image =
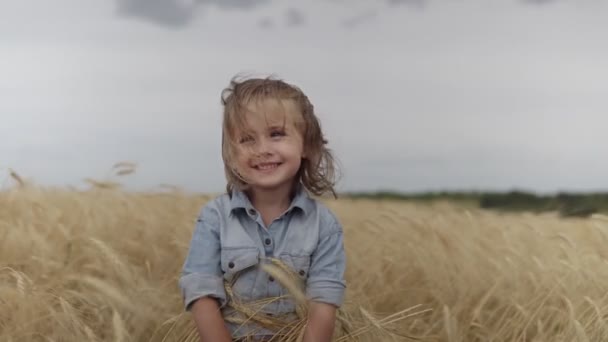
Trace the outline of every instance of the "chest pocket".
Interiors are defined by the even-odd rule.
[[[302,291],[305,291],[306,286],[306,282],[310,268],[310,256],[306,255],[301,255],[286,253],[281,253],[278,258],[293,271],[295,275],[299,280],[298,285]],[[282,296],[287,296],[284,300],[280,301],[278,311],[284,313],[294,313],[297,311],[296,304],[287,289],[281,287],[280,292]]]
[[[252,272],[259,263],[259,250],[255,247],[230,247],[221,250],[221,267],[224,274],[224,279],[231,287],[233,294],[241,299],[246,300],[250,297],[254,287],[256,278],[255,276],[256,272]]]
[[[308,274],[310,269],[310,256],[306,255],[297,255],[286,253],[284,253],[279,256],[279,259],[289,266],[297,275],[300,279],[305,280],[308,278]]]

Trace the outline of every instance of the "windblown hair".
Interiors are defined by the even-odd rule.
[[[222,91],[221,97],[223,108],[222,157],[224,162],[227,185],[227,190],[229,194],[234,190],[248,190],[248,183],[236,172],[234,160],[236,151],[236,132],[246,127],[245,113],[248,105],[257,101],[276,100],[280,103],[287,101],[293,101],[301,117],[296,123],[296,127],[301,135],[303,142],[304,156],[300,168],[296,176],[294,186],[301,185],[312,194],[320,196],[328,192],[337,197],[334,187],[336,181],[337,171],[334,158],[330,150],[326,147],[327,141],[323,135],[319,121],[315,114],[313,105],[305,94],[297,87],[278,79],[270,78],[256,78],[242,79],[237,76],[231,80],[229,86]]]

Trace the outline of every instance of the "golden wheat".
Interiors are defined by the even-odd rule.
[[[608,220],[600,214],[589,219],[561,219],[553,214],[500,214],[438,202],[427,205],[397,202],[341,199],[324,201],[337,213],[344,227],[348,260],[347,276],[348,288],[346,305],[340,310],[335,337],[340,341],[608,341]],[[0,193],[0,341],[197,341],[189,314],[183,312],[177,281],[199,209],[211,197],[190,195],[177,191],[158,193],[130,193],[103,182],[92,181],[93,188],[87,191],[53,189],[29,186],[15,173],[13,177],[21,186]],[[305,319],[284,327],[283,340],[298,341],[305,323]],[[282,279],[298,301],[305,304],[287,275]],[[121,163],[114,168],[125,174],[135,166]],[[306,307],[301,307],[300,317],[305,318]],[[279,267],[268,272],[281,272]]]

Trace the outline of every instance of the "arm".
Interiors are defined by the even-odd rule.
[[[304,336],[304,342],[325,342],[331,341],[334,330],[336,314],[336,309],[342,305],[346,285],[345,284],[344,275],[346,264],[346,260],[343,242],[342,228],[333,215],[329,216],[322,230],[318,245],[311,256],[311,264],[306,289],[307,296],[310,301],[309,321]]]
[[[230,335],[219,310],[226,302],[226,297],[220,263],[219,217],[216,211],[207,205],[202,211],[197,221],[189,249],[179,282],[186,310],[191,311],[198,332],[203,341],[230,341]]]
[[[309,311],[308,322],[304,336],[303,342],[331,342],[334,330],[336,314],[336,307],[329,304],[317,302],[311,302]]]
[[[231,338],[230,334],[224,323],[224,320],[221,314],[217,300],[209,297],[204,297],[195,301],[191,309],[196,327],[202,342],[212,341],[225,342],[230,342]]]

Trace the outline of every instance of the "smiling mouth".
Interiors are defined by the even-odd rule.
[[[254,169],[264,171],[272,170],[275,169],[283,163],[262,163],[257,165],[256,166],[255,164]]]

